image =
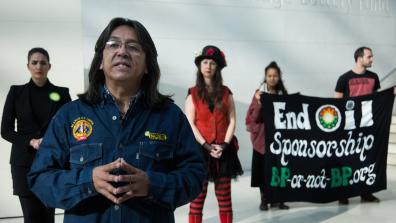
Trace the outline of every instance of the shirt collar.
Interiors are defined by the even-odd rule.
[[[117,104],[115,98],[106,86],[107,85],[103,85],[102,89],[102,96],[103,98],[102,105],[105,103],[114,103],[116,106]],[[129,100],[127,113],[123,116],[120,111],[121,118],[122,116],[125,118],[126,118],[132,109],[132,108],[136,103],[141,96],[142,95],[142,91],[140,89],[135,95],[131,96]]]

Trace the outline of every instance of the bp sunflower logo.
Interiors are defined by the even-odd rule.
[[[327,132],[332,132],[336,130],[337,130],[341,123],[341,117],[340,112],[338,108],[332,105],[323,105],[317,110],[316,115],[316,122],[319,128],[324,131]]]

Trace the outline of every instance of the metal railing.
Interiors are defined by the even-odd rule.
[[[396,85],[396,67],[395,67],[382,78],[380,79],[381,87],[382,89],[386,88]]]

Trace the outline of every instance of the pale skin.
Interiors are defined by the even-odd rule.
[[[114,29],[111,35],[110,39],[120,41],[123,43],[121,47],[114,51],[106,47],[103,51],[103,59],[100,67],[103,71],[105,75],[105,84],[108,89],[115,98],[117,104],[122,114],[127,113],[130,98],[135,95],[139,91],[142,78],[147,72],[146,61],[146,55],[143,50],[139,51],[131,52],[127,50],[124,43],[131,42],[138,42],[137,36],[133,28],[123,25]],[[95,167],[92,174],[92,178],[95,190],[116,204],[120,204],[134,197],[142,197],[148,195],[150,182],[147,173],[129,164],[122,158],[118,159],[106,165]],[[126,175],[115,175],[110,173],[117,169],[121,169],[125,171]],[[111,182],[125,182],[125,186],[114,187]],[[122,194],[120,197],[115,196]]]
[[[51,68],[51,64],[49,62],[47,57],[41,53],[37,52],[31,55],[28,62],[27,67],[31,75],[32,80],[36,85],[40,87],[44,86],[47,81],[47,77],[48,73]],[[42,138],[34,138],[30,140],[29,145],[33,147],[34,149],[38,150],[42,140]]]
[[[369,69],[372,65],[373,61],[373,55],[372,51],[368,49],[364,49],[364,54],[362,57],[358,57],[354,67],[352,70],[354,73],[359,74],[364,74],[366,71],[368,67]],[[335,92],[335,98],[343,98],[343,96],[344,96],[342,92]],[[396,95],[396,87],[394,87],[394,95]]]
[[[193,131],[194,135],[196,139],[202,146],[206,141],[200,133],[195,124],[195,107],[192,100],[192,96],[188,95],[186,99],[185,106],[185,110],[187,118]],[[207,89],[210,91],[212,87],[212,80],[215,74],[217,67],[217,65],[215,61],[211,59],[205,59],[201,61],[200,70],[203,75]],[[228,125],[225,137],[224,142],[229,143],[231,142],[233,136],[235,131],[236,121],[235,107],[234,100],[231,94],[229,97],[229,103],[230,107],[228,115],[229,121],[229,125]],[[212,144],[212,149],[210,155],[215,158],[220,158],[222,154],[223,150],[221,146],[216,144]]]

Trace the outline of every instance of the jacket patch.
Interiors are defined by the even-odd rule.
[[[155,133],[147,131],[145,132],[145,136],[151,140],[166,141],[167,139],[167,135],[159,133]]]
[[[88,138],[92,133],[93,128],[93,124],[94,124],[92,120],[84,117],[80,117],[73,121],[71,128],[72,128],[72,133],[74,137],[77,141],[81,141],[89,139]]]

